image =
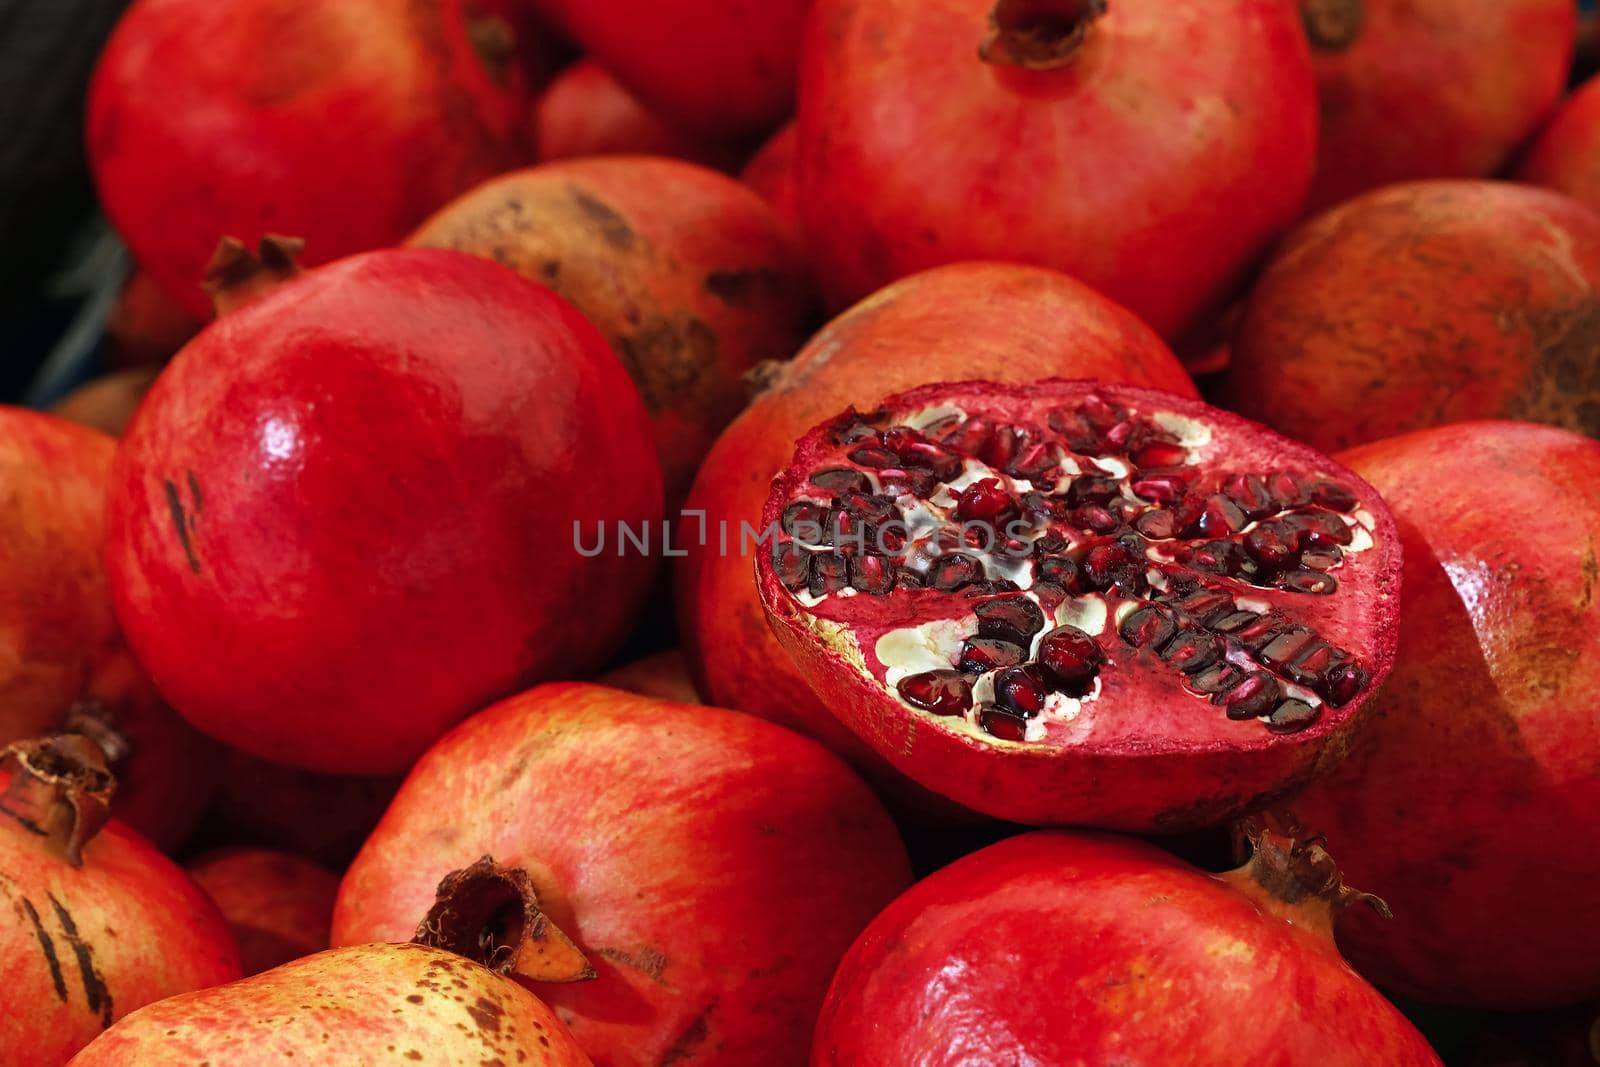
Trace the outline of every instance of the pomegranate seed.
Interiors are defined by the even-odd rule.
[[[1098,433],[1083,415],[1063,408],[1053,410],[1047,414],[1047,425],[1055,432],[1060,435],[1067,448],[1080,455],[1095,455],[1104,451],[1100,444]]]
[[[1331,481],[1322,480],[1314,483],[1310,488],[1310,495],[1312,502],[1335,511],[1344,512],[1353,511],[1357,505],[1357,498],[1347,487]]]
[[[1280,613],[1272,612],[1260,616],[1253,622],[1242,626],[1233,632],[1234,638],[1245,647],[1257,653],[1291,626],[1289,620]]]
[[[946,592],[955,591],[982,578],[984,574],[982,563],[974,557],[963,553],[952,553],[941,557],[932,565],[929,582],[935,589]]]
[[[1039,560],[1035,565],[1035,572],[1039,580],[1057,585],[1070,594],[1081,591],[1078,566],[1075,561],[1064,556],[1054,556]]]
[[[1111,478],[1099,476],[1081,476],[1074,479],[1068,490],[1068,500],[1074,504],[1104,504],[1117,495],[1119,490],[1119,484]]]
[[[848,457],[851,461],[870,468],[882,468],[897,467],[901,465],[900,458],[894,453],[882,448],[874,446],[866,446],[855,449],[848,453]]]
[[[1195,673],[1188,681],[1189,687],[1198,694],[1210,696],[1219,696],[1238,686],[1245,676],[1245,672],[1232,664],[1222,661]]]
[[[886,448],[897,453],[901,453],[914,446],[919,446],[929,444],[928,439],[921,433],[907,426],[897,425],[888,428],[881,433],[881,444]]]
[[[848,561],[845,556],[834,553],[813,553],[811,563],[811,571],[808,583],[808,591],[815,597],[833,593],[845,588],[848,583]]]
[[[860,592],[875,595],[883,595],[895,588],[896,568],[892,562],[881,556],[875,555],[859,555],[851,558],[849,569],[851,585]]]
[[[1347,663],[1334,667],[1324,680],[1323,695],[1333,707],[1342,707],[1355,697],[1367,685],[1368,677],[1360,667],[1352,663]]]
[[[1074,509],[1070,516],[1071,523],[1079,529],[1094,533],[1107,534],[1114,532],[1123,526],[1122,521],[1104,506],[1089,504]]]
[[[976,455],[984,448],[993,432],[993,425],[987,419],[973,418],[956,426],[940,439],[940,443],[953,451],[966,455]]]
[[[1015,427],[1003,426],[996,428],[979,452],[977,457],[992,468],[1003,470],[1011,465],[1019,451],[1024,446],[1024,433]]]
[[[1301,506],[1307,502],[1308,497],[1300,481],[1290,472],[1280,470],[1269,473],[1265,479],[1266,487],[1278,510],[1285,510]]]
[[[1123,622],[1119,628],[1119,634],[1125,642],[1134,647],[1159,646],[1167,641],[1177,629],[1175,623],[1157,608],[1147,606],[1134,611]]]
[[[828,511],[824,506],[806,501],[794,501],[785,508],[780,517],[780,526],[783,531],[793,536],[802,536],[813,539],[805,543],[827,543],[818,540],[827,528],[826,522]]]
[[[1204,573],[1233,576],[1243,573],[1246,562],[1244,551],[1235,542],[1218,539],[1192,546],[1184,553],[1183,560],[1195,569]]]
[[[1244,538],[1244,546],[1251,556],[1266,566],[1274,568],[1283,566],[1294,558],[1293,532],[1284,523],[1269,522],[1256,525]]]
[[[1157,503],[1166,504],[1179,499],[1188,491],[1187,481],[1174,474],[1163,473],[1141,476],[1131,481],[1130,489],[1137,497]]]
[[[1160,649],[1158,655],[1166,662],[1186,674],[1194,673],[1213,665],[1221,658],[1223,650],[1219,639],[1206,631],[1197,629],[1182,629]]]
[[[971,707],[971,687],[967,679],[956,670],[935,670],[905,677],[898,682],[896,688],[901,698],[916,708],[944,716],[960,715]]]
[[[1058,533],[1050,532],[1039,537],[1033,543],[1032,552],[1036,559],[1065,552],[1068,547],[1068,541]]]
[[[1175,442],[1156,441],[1140,449],[1133,458],[1136,466],[1140,468],[1152,468],[1176,466],[1185,463],[1189,454],[1187,449]]]
[[[1219,703],[1225,707],[1227,716],[1235,720],[1246,720],[1266,715],[1276,706],[1282,695],[1281,685],[1276,678],[1263,670],[1250,673],[1237,685],[1220,696]]]
[[[1041,608],[1026,596],[1010,596],[980,603],[973,609],[979,620],[978,635],[986,637],[995,637],[1029,647],[1033,636],[1043,629],[1045,620]]]
[[[1004,470],[1013,477],[1036,481],[1059,463],[1059,457],[1055,447],[1043,441],[1025,446]]]
[[[1254,612],[1246,610],[1229,614],[1211,624],[1211,628],[1215,631],[1226,634],[1233,634],[1256,620],[1259,616]]]
[[[1327,670],[1345,658],[1341,651],[1321,640],[1317,640],[1310,643],[1289,663],[1284,666],[1283,673],[1294,683],[1312,688],[1318,688],[1323,684]]]
[[[1318,716],[1320,710],[1298,699],[1289,699],[1284,701],[1268,716],[1267,723],[1268,727],[1277,732],[1290,732],[1303,729],[1311,724]]]
[[[912,468],[910,469],[887,469],[880,472],[879,477],[884,493],[894,495],[909,495],[919,498],[925,498],[931,495],[938,483],[938,479],[931,471]]]
[[[851,468],[836,467],[818,470],[812,474],[810,480],[812,484],[834,493],[852,490],[865,491],[870,490],[870,481],[864,473]]]
[[[982,637],[971,637],[964,642],[958,666],[964,672],[981,673],[1018,665],[1026,659],[1027,651],[1021,645],[996,638]]]
[[[1343,554],[1339,546],[1311,546],[1300,553],[1299,561],[1302,567],[1313,570],[1324,571],[1330,570],[1338,566],[1343,561]]]
[[[1264,645],[1258,653],[1263,662],[1274,668],[1280,668],[1294,659],[1311,641],[1316,640],[1316,635],[1308,629],[1296,626],[1278,635]]]
[[[903,589],[917,589],[924,588],[925,582],[923,577],[907,567],[899,567],[896,573],[896,587]]]
[[[1229,594],[1202,588],[1191,592],[1171,602],[1174,608],[1189,616],[1200,625],[1209,626],[1215,621],[1233,612],[1235,607]]]
[[[1318,595],[1330,595],[1337,591],[1338,581],[1333,575],[1311,570],[1297,570],[1280,574],[1274,578],[1273,584],[1278,588],[1293,592]]]
[[[985,704],[980,710],[978,718],[981,727],[992,736],[1000,739],[1012,741],[1023,741],[1026,735],[1026,720],[1012,712],[992,704]]]
[[[1012,581],[1002,578],[984,580],[974,583],[963,590],[963,597],[970,599],[998,594],[1020,592],[1020,588]]]
[[[1263,479],[1258,474],[1234,474],[1224,480],[1221,487],[1224,494],[1251,519],[1259,519],[1277,510],[1275,503]]]
[[[1126,420],[1127,412],[1110,404],[1097,394],[1092,394],[1081,402],[1078,411],[1097,432],[1103,435],[1116,425]]]
[[[800,548],[791,541],[782,546],[775,560],[775,570],[782,584],[792,592],[807,586],[810,566],[810,553]]]
[[[963,490],[957,502],[955,510],[956,517],[964,522],[978,522],[999,523],[1007,517],[1016,514],[1016,502],[1002,487],[998,479],[984,478],[973,483]]]
[[[1155,509],[1146,512],[1138,517],[1133,524],[1134,529],[1146,538],[1153,540],[1165,540],[1177,537],[1181,529],[1179,517],[1174,511],[1163,509]]]
[[[1064,624],[1051,631],[1040,640],[1037,660],[1056,687],[1074,696],[1086,691],[1104,659],[1104,654],[1091,636],[1078,628]]]
[[[927,442],[909,445],[896,450],[905,466],[928,470],[938,481],[949,481],[958,476],[962,466],[961,460],[938,446]]]
[[[1035,665],[1024,665],[1004,669],[995,674],[993,681],[996,700],[1001,706],[1028,718],[1035,717],[1043,711],[1048,697],[1048,686],[1042,671]]]
[[[1214,494],[1206,499],[1203,511],[1198,521],[1198,528],[1201,534],[1210,537],[1219,537],[1238,532],[1247,524],[1247,519],[1243,511],[1224,495]]]
[[[884,495],[855,492],[847,492],[840,495],[836,500],[837,507],[852,515],[872,523],[881,523],[897,517],[897,512],[892,498]]]
[[[1298,511],[1285,517],[1283,521],[1298,534],[1297,548],[1309,545],[1349,545],[1353,538],[1350,527],[1331,512],[1320,510]]]

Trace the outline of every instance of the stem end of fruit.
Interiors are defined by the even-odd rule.
[[[80,734],[61,734],[43,738],[15,742],[0,750],[0,767],[10,767],[14,774],[0,802],[0,812],[60,849],[71,866],[81,867],[83,849],[109,819],[109,804],[116,782],[107,766],[105,752],[95,740]]]
[[[302,239],[269,234],[261,239],[255,253],[242,241],[228,235],[221,239],[206,269],[202,287],[211,298],[216,315],[220,318],[260,298],[282,283],[302,273],[297,258],[306,245]]]
[[[1052,70],[1068,65],[1084,41],[1093,23],[1106,13],[1108,0],[997,0],[990,14],[991,31],[979,47],[980,58],[992,64],[1018,67],[1029,70]]]
[[[439,884],[436,900],[419,926],[412,942],[462,955],[498,972],[531,983],[569,983],[595,979],[596,972],[575,944],[543,914],[527,871],[498,864],[488,855],[473,864],[448,874]]]

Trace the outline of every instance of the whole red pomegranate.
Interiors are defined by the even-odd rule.
[[[1326,850],[1265,834],[1247,866],[1219,876],[1200,871],[1147,844],[1098,835],[1038,832],[1015,837],[965,857],[919,883],[882,913],[850,949],[832,984],[815,1034],[813,1067],[914,1063],[919,1065],[1116,1063],[1212,1065],[1317,1063],[1335,1067],[1437,1067],[1439,1059],[1407,1020],[1342,961],[1331,936],[1338,913],[1359,894],[1344,887]]]
[[[757,137],[782,121],[792,109],[802,24],[809,0],[606,0],[531,0],[531,7],[563,29],[629,87],[649,109],[684,128],[720,138]]]
[[[147,365],[132,367],[96,378],[76,388],[52,406],[51,412],[59,417],[118,438],[159,372],[160,367]]]
[[[703,462],[685,509],[705,511],[706,544],[687,543],[687,556],[675,563],[676,603],[684,650],[699,689],[709,703],[753,713],[807,733],[859,762],[869,750],[821,704],[771,633],[760,604],[748,554],[739,551],[741,522],[757,528],[773,475],[789,462],[797,437],[850,403],[868,409],[885,395],[932,381],[982,376],[1020,383],[1058,375],[1130,382],[1194,396],[1194,387],[1171,351],[1133,315],[1066,276],[1037,267],[969,262],[928,271],[894,284],[833,320],[788,364],[771,368],[768,386],[723,433]],[[730,551],[719,548],[726,529]]]
[[[811,305],[809,280],[795,240],[758,196],[730,177],[685,162],[652,157],[604,157],[546,164],[498,178],[457,199],[426,222],[410,240],[411,245],[448,248],[490,257],[566,297],[601,330],[637,384],[652,422],[670,500],[681,500],[718,431],[743,407],[749,391],[740,377],[760,360],[789,358],[802,341]]]
[[[1518,180],[1548,187],[1575,197],[1593,208],[1600,209],[1600,78],[1593,78],[1576,90],[1563,104],[1524,157],[1516,172]]]
[[[1048,380],[1015,387],[983,382],[932,385],[884,399],[869,413],[848,410],[802,437],[789,466],[773,482],[760,527],[769,538],[755,554],[760,592],[777,636],[823,703],[907,777],[971,809],[1012,821],[1174,832],[1214,824],[1285,791],[1343,753],[1359,709],[1387,673],[1394,654],[1400,555],[1394,524],[1373,489],[1328,458],[1235,416],[1173,394],[1091,381]]]
[[[1592,356],[1600,337],[1600,213],[1560,194],[1507,183],[1435,180],[1394,186],[1364,195],[1304,225],[1286,240],[1256,284],[1232,342],[1231,364],[1219,388],[1225,405],[1320,449],[1329,451],[1447,422],[1500,417],[1551,423],[1600,434],[1600,365]]]
[[[1548,114],[1563,94],[1576,43],[1576,7],[1567,0],[1505,0],[1487,5],[1478,0],[1297,0],[1312,50],[1321,108],[1320,156],[1309,205],[1317,211],[1379,186],[1413,179],[1487,176],[1496,172]]]
[[[215,906],[181,871],[134,832],[107,818],[107,802],[114,785],[98,746],[80,735],[14,743],[0,752],[0,899],[0,985],[5,989],[6,1010],[0,1013],[0,1061],[11,1067],[56,1067],[123,1015],[152,1001],[237,979],[240,967],[234,942]]]
[[[118,642],[101,556],[104,534],[104,493],[116,443],[111,438],[56,417],[0,405],[0,610],[0,744],[40,734],[56,726],[70,706],[82,698],[99,661],[115,650]]]
[[[231,234],[252,244],[270,232],[306,237],[313,263],[395,243],[431,211],[461,190],[526,160],[531,94],[527,30],[512,13],[518,0],[248,0],[222,5],[205,0],[138,0],[123,17],[99,62],[89,95],[87,137],[90,162],[103,205],[143,268],[193,315],[209,319],[210,308],[198,286],[218,238]]]
[[[1299,214],[1315,159],[1316,103],[1307,48],[1292,7],[1281,0],[1117,0],[817,0],[808,24],[798,109],[797,167],[801,214],[826,297],[839,306],[915,270],[962,259],[1000,258],[1060,268],[1124,304],[1170,338],[1222,303],[1264,245]]]
[[[304,858],[291,854],[256,848],[227,848],[203,855],[188,865],[189,874],[217,905],[238,942],[243,973],[250,976],[323,950],[328,946],[332,912],[340,881],[336,874]]]
[[[1594,538],[1600,523],[1600,443],[1559,429],[1510,423],[1468,423],[1424,431],[1352,450],[1341,457],[1376,486],[1395,511],[1405,551],[1400,644],[1394,671],[1372,702],[1375,713],[1343,764],[1291,804],[1306,829],[1324,833],[1354,879],[1389,902],[1397,918],[1390,923],[1354,921],[1339,932],[1346,953],[1376,984],[1418,998],[1501,1010],[1560,1005],[1600,995],[1600,859],[1591,845],[1600,835],[1600,661],[1591,650],[1600,631]]]
[[[533,111],[535,157],[542,161],[602,155],[641,154],[677,158],[721,169],[732,167],[739,155],[735,147],[695,135],[677,127],[648,110],[600,64],[587,58],[574,63],[549,83]]]
[[[911,880],[904,851],[889,818],[863,782],[824,748],[756,718],[718,709],[669,703],[595,686],[567,684],[540,687],[501,703],[463,723],[422,758],[344,879],[333,923],[335,946],[406,937],[442,874],[481,854],[528,872],[544,913],[576,942],[599,975],[596,981],[540,989],[588,1054],[609,1067],[684,1061],[707,1065],[800,1064],[829,977],[852,937]]]
[[[612,669],[596,679],[599,684],[633,693],[681,703],[699,703],[700,699],[689,673],[686,662],[680,650],[672,649],[652,654]]]
[[[639,552],[584,554],[622,522],[635,531],[660,512],[660,486],[638,395],[599,334],[563,300],[490,261],[449,251],[412,249],[363,254],[305,274],[210,325],[161,375],[122,441],[109,498],[108,561],[118,616],[135,652],[171,705],[206,733],[274,761],[330,772],[382,774],[401,770],[454,721],[525,682],[603,664],[648,588],[653,559]]]
[[[777,215],[796,232],[800,232],[800,211],[798,203],[796,160],[798,137],[796,126],[792,122],[784,125],[748,160],[741,173],[741,180],[765,199]]]
[[[445,879],[411,943],[361,945],[317,953],[225,986],[167,1000],[135,1013],[102,1035],[71,1062],[78,1067],[161,1067],[173,1063],[231,1063],[402,1064],[417,1062],[545,1067],[587,1067],[591,1062],[553,1012],[520,982],[581,980],[594,974],[566,938],[545,919],[522,871],[504,869],[486,859]]]

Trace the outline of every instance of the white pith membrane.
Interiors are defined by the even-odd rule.
[[[1136,656],[1150,657],[1139,669],[1147,672],[1158,654],[1199,630],[1217,639],[1207,667],[1191,671],[1168,665],[1174,685],[1184,688],[1196,705],[1194,722],[1172,722],[1173,739],[1213,737],[1230,728],[1289,733],[1313,724],[1328,701],[1312,687],[1299,659],[1316,666],[1304,652],[1332,646],[1332,665],[1369,669],[1359,652],[1338,647],[1337,637],[1355,629],[1356,618],[1346,597],[1273,587],[1268,583],[1288,572],[1318,588],[1319,573],[1340,580],[1372,546],[1375,521],[1340,475],[1302,462],[1254,467],[1220,463],[1217,456],[1233,454],[1206,424],[1174,411],[1121,409],[1123,421],[1144,425],[1149,442],[1177,447],[1172,460],[1139,470],[1133,458],[1109,448],[1100,454],[1070,452],[1061,433],[979,409],[973,414],[1003,428],[1020,429],[1052,447],[1047,465],[1027,464],[1034,479],[1019,476],[1020,450],[1004,470],[958,448],[959,471],[921,498],[909,492],[887,492],[916,461],[902,460],[879,469],[847,458],[862,446],[883,446],[881,435],[845,441],[812,461],[811,475],[846,467],[867,478],[866,492],[888,500],[907,537],[890,553],[897,568],[930,583],[943,556],[935,534],[961,526],[956,499],[970,486],[991,478],[1015,501],[1036,492],[1065,509],[1076,478],[1091,477],[1114,482],[1111,498],[1128,517],[1114,532],[1097,532],[1062,517],[1022,518],[1009,551],[964,550],[982,564],[982,581],[1014,582],[1013,590],[896,589],[888,594],[865,594],[837,582],[784,582],[806,625],[833,645],[845,642],[844,658],[903,704],[949,728],[994,743],[1061,743],[1122,729],[1097,713],[1107,693],[1126,684],[1118,669]],[[1026,648],[1023,664],[1036,663],[1046,634],[1068,625],[1094,638],[1104,657],[1091,681],[1076,685],[1052,684],[1041,710],[995,706],[997,670],[969,670],[970,706],[958,715],[925,709],[902,696],[898,684],[928,672],[957,670],[967,640],[979,634],[978,604],[1021,596],[1038,606],[1045,621]],[[1193,468],[1189,487],[1204,500],[1219,494],[1231,475],[1288,475],[1303,491],[1240,525],[1204,535],[1140,537],[1145,589],[1066,590],[1041,580],[1033,546],[1047,534],[1066,541],[1048,553],[1082,562],[1089,550],[1125,537],[1144,511],[1166,509],[1131,486],[1176,467]],[[1321,521],[1336,515],[1349,543],[1302,547],[1278,570],[1246,557],[1247,578],[1207,571],[1179,558],[1191,546],[1227,539],[1242,547],[1256,527],[1312,513]],[[1228,693],[1196,688],[1223,665],[1274,676],[1274,704],[1256,716],[1230,715],[1223,704]],[[1294,654],[1269,666],[1261,652],[1296,646],[1258,639],[1254,649],[1228,635],[1252,632],[1247,621],[1226,632],[1211,629],[1222,620],[1269,613],[1314,633]],[[937,442],[971,417],[962,407],[944,404],[911,412],[880,415],[844,434],[910,428]],[[1172,627],[1146,648],[1123,635],[1123,624],[1155,602]],[[825,511],[848,494],[806,484],[786,502],[807,501]],[[1343,492],[1358,505],[1342,512],[1310,500],[1310,487],[1321,484]],[[1227,597],[1197,620],[1182,608],[1201,592]],[[788,545],[838,560],[833,544],[810,542],[804,532]],[[1322,555],[1315,572],[1300,564],[1302,552]],[[1136,738],[1142,726],[1130,723],[1125,736]],[[1078,403],[1106,403],[1093,395]],[[1195,578],[1200,588],[1179,588]]]

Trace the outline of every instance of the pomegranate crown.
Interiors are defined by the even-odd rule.
[[[60,850],[73,867],[81,866],[83,849],[109,819],[109,803],[116,784],[101,746],[83,734],[62,734],[15,742],[0,750],[0,766],[14,772],[0,803],[0,812]]]

